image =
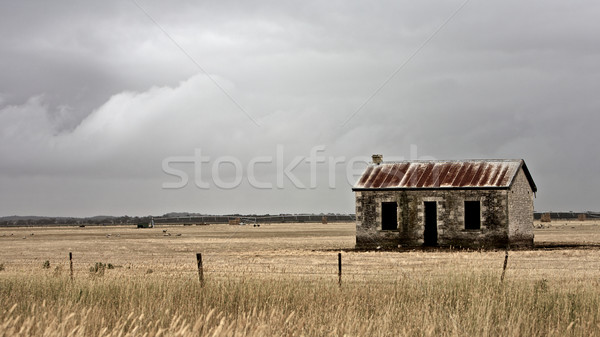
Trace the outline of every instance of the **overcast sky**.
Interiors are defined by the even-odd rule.
[[[386,159],[415,159],[524,158],[538,187],[535,210],[599,210],[600,132],[600,3],[596,1],[386,1],[378,2],[332,1],[213,1],[128,1],[2,1],[0,7],[0,216],[13,215],[87,216],[98,215],[157,215],[173,211],[209,213],[250,213],[355,212],[351,186],[362,167],[359,161],[380,152]]]

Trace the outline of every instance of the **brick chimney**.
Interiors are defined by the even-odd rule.
[[[383,155],[379,154],[373,154],[372,157],[372,162],[377,165],[381,164],[383,161]]]

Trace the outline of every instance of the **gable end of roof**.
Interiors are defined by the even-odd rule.
[[[519,169],[520,170],[522,169],[524,173],[533,192],[536,193],[537,191],[537,187],[526,165],[524,160],[522,159],[521,158],[521,163]],[[509,187],[512,187],[513,184],[516,179],[517,175],[516,173],[513,177]]]

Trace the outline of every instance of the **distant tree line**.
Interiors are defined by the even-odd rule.
[[[590,219],[596,219],[600,218],[600,212],[593,212],[587,211],[589,212],[534,212],[534,220],[541,220],[544,215],[545,215],[551,219],[572,220],[577,220],[581,218],[581,215],[585,215],[585,218]]]
[[[354,214],[325,213],[315,214],[280,214],[276,215],[264,214],[240,214],[218,215],[206,215],[195,213],[168,213],[161,216],[100,216],[80,218],[72,217],[23,217],[19,216],[5,217],[0,217],[0,227],[54,226],[100,226],[149,224],[153,218],[156,223],[196,223],[200,224],[217,223],[227,223],[229,219],[239,218],[244,222],[260,222],[264,223],[285,222],[321,222],[325,216],[328,222],[355,221]]]
[[[95,226],[118,225],[135,224],[150,221],[151,216],[140,217],[136,216],[122,216],[118,217],[91,217],[85,218],[63,217],[8,217],[0,218],[0,226],[4,227],[41,226],[88,226],[86,225]]]

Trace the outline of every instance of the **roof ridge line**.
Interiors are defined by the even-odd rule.
[[[373,163],[369,163],[369,165],[373,165],[375,166],[387,164],[413,163],[455,163],[478,162],[519,162],[524,159],[466,159],[464,160],[407,160],[393,161],[395,160],[388,161],[384,161],[378,164]]]

